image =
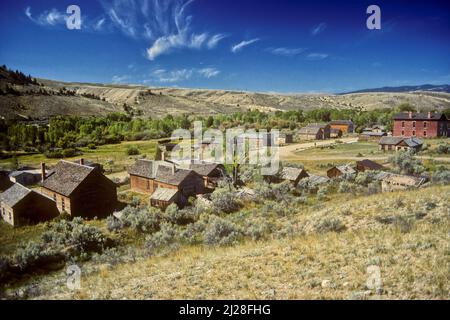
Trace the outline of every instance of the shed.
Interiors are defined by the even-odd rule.
[[[376,162],[373,161],[368,159],[363,159],[365,160],[357,161],[356,164],[356,170],[359,172],[363,172],[367,170],[380,170],[384,169],[384,167]]]
[[[50,198],[44,195],[16,183],[0,195],[0,207],[2,218],[8,223],[14,226],[21,226],[29,224],[33,224],[52,219],[58,216],[59,212],[54,201]]]
[[[356,170],[352,167],[349,165],[340,165],[342,166],[337,166],[333,167],[327,171],[327,176],[330,178],[335,178],[341,176],[356,174]]]
[[[163,188],[159,188],[155,190],[155,192],[151,195],[150,200],[150,202],[152,206],[158,207],[164,210],[165,209],[171,204],[176,202],[178,206],[183,206],[185,203],[185,198],[181,196],[178,190],[176,189]]]

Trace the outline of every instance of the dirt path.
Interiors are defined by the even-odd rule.
[[[350,160],[355,161],[363,159],[366,159],[382,161],[386,161],[390,154],[382,155],[365,155],[364,157],[348,156],[344,154],[340,155],[334,155],[314,156],[306,154],[299,154],[295,152],[303,151],[309,149],[332,145],[336,143],[337,139],[345,143],[354,143],[358,141],[358,138],[348,137],[350,138],[345,138],[312,142],[298,143],[280,147],[279,149],[280,153],[280,159],[283,160],[318,161],[335,160]],[[450,157],[443,157],[421,156],[420,155],[416,157],[422,160],[432,160],[446,162],[450,162]]]
[[[313,148],[327,146],[335,144],[339,140],[345,143],[354,143],[358,141],[358,139],[353,137],[345,138],[327,140],[321,140],[312,142],[298,143],[280,147],[279,149],[280,155],[280,159],[282,160],[305,159],[305,158],[312,159],[311,157],[306,157],[295,154],[295,152],[302,151]]]

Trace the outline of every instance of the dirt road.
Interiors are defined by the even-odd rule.
[[[335,144],[339,140],[345,143],[354,143],[358,141],[358,139],[353,137],[345,138],[327,140],[321,140],[312,142],[298,143],[280,147],[279,149],[280,153],[280,160],[296,160],[300,159],[305,158],[304,156],[300,156],[294,153],[300,151],[301,151],[313,148],[327,146]],[[310,159],[311,157],[305,157]]]

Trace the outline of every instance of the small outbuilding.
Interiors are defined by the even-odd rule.
[[[367,170],[383,170],[384,168],[383,166],[378,163],[368,159],[363,159],[365,160],[357,161],[356,164],[356,170],[359,172],[363,172]]]
[[[340,166],[335,166],[331,168],[327,171],[327,176],[330,178],[335,178],[341,176],[351,175],[356,174],[356,170],[352,167],[349,165],[342,165]]]
[[[59,212],[54,201],[50,198],[33,190],[27,188],[21,185],[16,183],[0,195],[0,209],[3,220],[15,227],[20,226],[37,223],[50,220],[58,216]]]
[[[382,178],[381,182],[382,188],[382,192],[390,192],[400,190],[404,190],[418,188],[424,184],[427,180],[427,178],[407,175],[390,174]]]

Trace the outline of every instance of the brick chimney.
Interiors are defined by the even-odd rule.
[[[429,110],[428,115],[428,119],[431,119],[431,112]]]
[[[84,158],[81,158],[79,162],[80,165],[84,165]]]
[[[41,162],[41,181],[43,182],[46,178],[46,164],[43,162]]]
[[[408,114],[408,116],[411,120],[412,118],[412,111],[409,111]]]

